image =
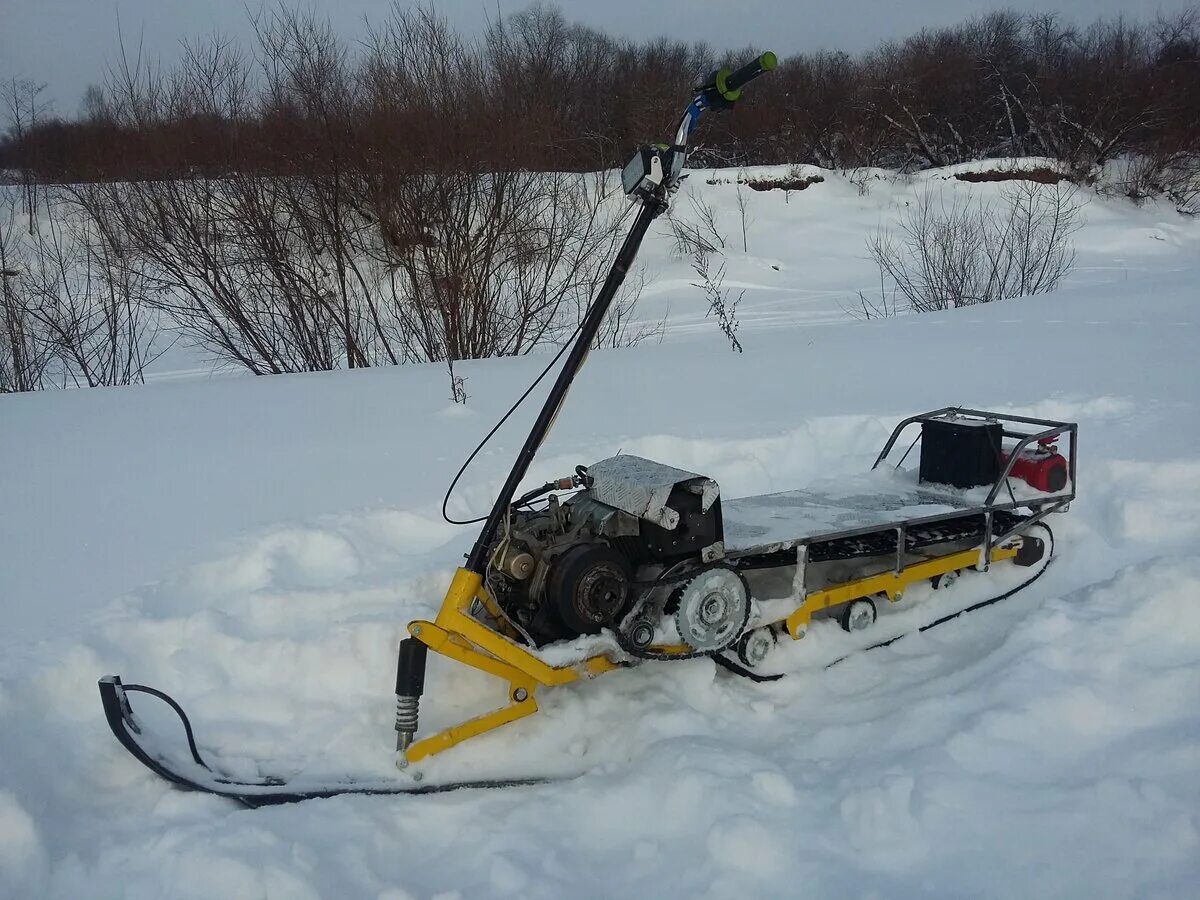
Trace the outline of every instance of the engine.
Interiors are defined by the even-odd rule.
[[[561,501],[553,494],[540,509],[526,508],[530,494],[518,501],[490,553],[488,587],[506,615],[540,645],[616,627],[643,597],[648,584],[668,568],[685,561],[710,562],[723,556],[719,492],[716,483],[705,477],[626,454],[608,459],[581,470],[574,482],[583,489]],[[569,482],[548,483],[542,490],[552,490]]]

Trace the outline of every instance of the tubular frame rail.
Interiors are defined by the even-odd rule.
[[[1078,424],[1074,423],[961,407],[946,407],[908,417],[897,424],[872,466],[872,470],[879,468],[888,458],[902,433],[912,425],[941,420],[957,416],[996,421],[1014,427],[1003,427],[1002,436],[1018,441],[1013,447],[1007,449],[1007,460],[978,511],[985,516],[984,540],[981,545],[981,566],[985,568],[993,550],[1002,543],[1020,534],[1052,513],[1066,510],[1077,495],[1077,450]],[[1028,446],[1061,436],[1068,435],[1069,446],[1067,455],[1068,483],[1064,489],[1043,499],[997,502],[1000,493],[1006,486],[1016,461]],[[994,535],[992,527],[993,513],[998,510],[1009,510],[1027,506],[1035,511],[1005,533]],[[1021,430],[1015,426],[1029,426]]]

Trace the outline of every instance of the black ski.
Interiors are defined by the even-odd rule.
[[[177,702],[164,692],[141,685],[123,684],[119,675],[110,675],[99,679],[99,689],[106,719],[114,735],[130,754],[154,773],[182,789],[222,796],[252,808],[346,795],[434,794],[467,789],[485,789],[543,784],[555,779],[516,779],[445,783],[424,785],[410,782],[371,782],[348,780],[325,785],[298,787],[283,779],[267,778],[256,781],[245,781],[226,778],[214,771],[204,760],[198,751],[189,719]],[[147,693],[166,702],[179,717],[184,728],[195,769],[190,774],[179,762],[151,749],[141,742],[142,730],[134,714],[127,695],[132,692]]]

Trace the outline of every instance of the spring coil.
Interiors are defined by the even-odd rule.
[[[418,728],[419,696],[403,695],[396,695],[396,709],[395,730],[403,734],[415,734]]]

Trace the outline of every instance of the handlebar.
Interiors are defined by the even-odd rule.
[[[751,80],[776,68],[778,59],[773,52],[767,51],[735,71],[723,67],[712,74],[706,83],[696,88],[696,95],[685,111],[677,127],[673,144],[656,149],[645,144],[623,172],[625,191],[631,196],[639,192],[648,196],[657,192],[668,192],[676,186],[687,157],[688,139],[704,110],[726,110],[731,108],[741,95],[741,88]]]
[[[726,68],[719,70],[715,78],[716,85],[724,99],[732,102],[740,96],[740,88],[753,79],[775,68],[777,64],[777,57],[772,51],[766,51],[757,58],[739,68],[735,71],[731,72]]]

